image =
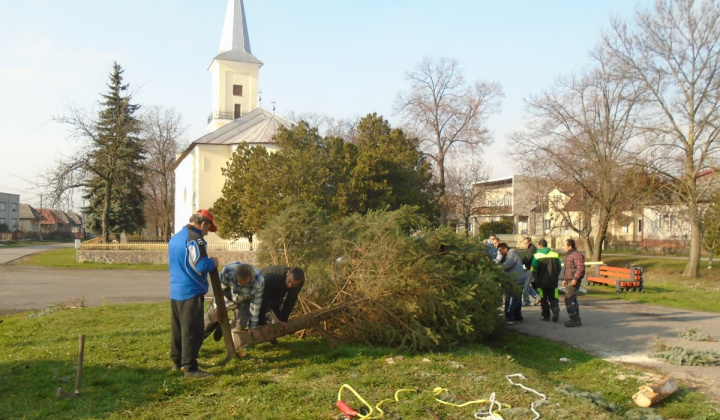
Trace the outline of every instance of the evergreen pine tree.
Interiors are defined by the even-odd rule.
[[[89,229],[102,235],[103,241],[110,242],[110,235],[118,235],[123,232],[138,232],[144,225],[142,184],[143,186],[142,167],[145,158],[140,137],[140,122],[134,115],[140,105],[130,104],[131,96],[125,93],[129,87],[121,81],[123,70],[119,64],[114,63],[107,94],[102,95],[103,99],[96,126],[97,133],[94,137],[86,157],[86,169],[90,173],[89,186],[83,195],[89,204],[83,209],[87,216]]]

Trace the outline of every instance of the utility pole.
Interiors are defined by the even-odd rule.
[[[41,224],[43,217],[42,212],[43,212],[42,208],[43,204],[43,199],[42,201],[43,196],[44,195],[40,194],[40,215],[41,219],[39,222],[40,226],[39,232],[39,236],[41,241],[43,240],[42,229],[42,222]]]

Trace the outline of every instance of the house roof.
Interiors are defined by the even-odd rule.
[[[76,213],[71,211],[67,211],[69,212],[65,212],[65,213],[72,224],[78,225],[82,225],[82,217]]]
[[[214,60],[225,60],[258,64],[263,64],[259,59],[252,55],[246,21],[243,2],[242,0],[229,0],[225,18],[221,40],[219,53]]]
[[[40,208],[39,211],[44,219],[40,223],[40,224],[45,225],[54,225],[60,223],[62,223],[62,221],[58,222],[56,216],[52,210],[44,208]]]
[[[43,218],[40,212],[28,204],[26,203],[20,203],[19,208],[19,219],[33,219],[39,221]]]
[[[281,125],[289,129],[293,127],[293,122],[287,119],[277,116],[274,113],[263,108],[258,108],[241,117],[196,140],[187,147],[175,161],[175,166],[184,159],[196,145],[200,144],[219,145],[232,145],[244,143],[249,143],[259,145],[273,143],[272,139]]]
[[[56,222],[59,224],[68,224],[71,222],[70,221],[64,211],[58,210],[52,210],[52,212],[55,217]]]

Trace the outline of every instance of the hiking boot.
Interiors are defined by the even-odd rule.
[[[211,373],[198,369],[191,371],[185,371],[184,373],[184,377],[186,378],[193,379],[197,379],[209,377],[213,377],[212,373]]]
[[[552,321],[554,322],[558,322],[559,318],[559,315],[560,311],[559,307],[553,307],[552,309],[551,307],[552,315]]]
[[[571,319],[564,323],[565,327],[578,327],[582,325],[579,317],[572,317]]]
[[[548,316],[547,316],[541,316],[541,321],[548,321],[549,323],[550,319]]]
[[[213,334],[213,338],[215,342],[220,341],[223,335],[222,329],[218,327],[219,328],[216,328]]]

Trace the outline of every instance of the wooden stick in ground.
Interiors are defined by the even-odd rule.
[[[66,391],[61,388],[58,388],[57,393],[57,397],[72,397],[76,398],[81,395],[80,386],[81,385],[82,369],[84,354],[84,344],[85,336],[81,334],[79,337],[79,342],[78,363],[76,368],[76,372],[75,387],[74,393],[70,393]]]
[[[216,317],[220,325],[223,335],[224,342],[226,350],[226,356],[229,358],[235,358],[237,357],[230,327],[228,315],[217,269],[215,269],[209,273],[210,277],[210,281],[217,306]]]
[[[85,335],[81,334],[79,337],[79,342],[78,361],[76,375],[75,388],[74,392],[76,396],[81,396],[81,383],[82,371],[84,355],[84,347]]]

